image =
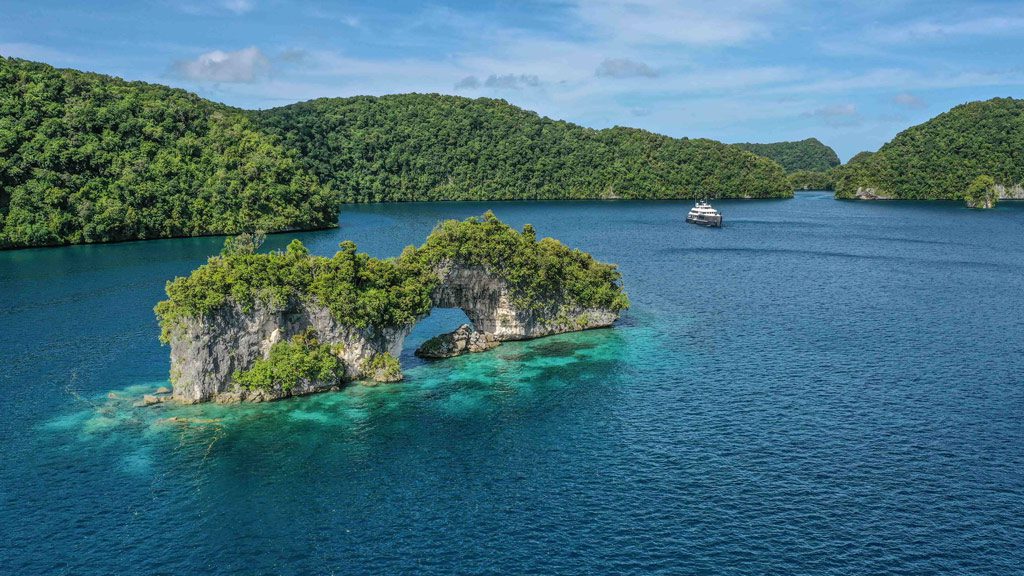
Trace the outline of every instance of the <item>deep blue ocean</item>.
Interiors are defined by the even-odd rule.
[[[0,260],[0,574],[177,574],[1023,574],[1024,558],[1024,205],[1005,204],[992,211],[970,211],[955,203],[843,203],[824,193],[801,193],[789,201],[716,201],[726,220],[722,230],[684,224],[688,204],[680,202],[589,202],[385,204],[344,207],[338,230],[271,236],[265,247],[280,248],[297,236],[317,254],[332,255],[339,241],[350,238],[374,256],[396,256],[406,244],[419,244],[439,220],[480,214],[489,208],[515,227],[532,222],[539,232],[620,265],[633,306],[614,328],[504,345],[487,353],[427,364],[411,355],[418,343],[466,320],[460,310],[439,310],[417,326],[403,353],[406,381],[259,405],[133,408],[132,401],[166,383],[169,363],[152,310],[169,278],[186,274],[220,249],[222,237],[2,252]]]

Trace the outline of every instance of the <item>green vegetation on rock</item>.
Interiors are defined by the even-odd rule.
[[[155,310],[161,322],[163,340],[168,341],[170,329],[182,320],[206,315],[232,301],[249,311],[257,302],[282,310],[294,302],[315,302],[327,307],[339,323],[357,328],[398,326],[410,323],[430,311],[430,295],[437,278],[418,267],[401,260],[380,260],[356,251],[355,243],[344,241],[333,258],[314,256],[297,240],[293,240],[284,252],[259,253],[237,252],[212,257],[188,277],[180,277],[168,283],[166,289],[169,299],[159,303]]]
[[[305,333],[295,335],[291,340],[277,342],[271,348],[266,358],[257,359],[248,370],[233,372],[232,381],[239,386],[251,390],[266,390],[279,389],[286,392],[291,390],[301,382],[340,383],[345,373],[344,363],[338,356],[331,345],[321,344],[317,339],[315,332],[311,329]]]
[[[154,308],[162,326],[162,340],[169,341],[171,331],[179,322],[209,314],[232,302],[249,311],[257,302],[280,311],[295,303],[308,302],[326,306],[339,324],[360,328],[410,325],[431,310],[431,293],[438,283],[437,267],[453,262],[466,266],[481,266],[509,284],[519,306],[536,309],[551,301],[582,308],[605,308],[617,312],[630,305],[621,285],[621,275],[614,265],[599,262],[585,252],[568,248],[553,238],[536,239],[536,232],[528,224],[524,232],[515,231],[490,213],[463,221],[450,220],[439,224],[420,248],[408,247],[399,258],[382,260],[357,252],[354,242],[344,241],[332,259],[313,255],[296,239],[283,252],[255,253],[252,239],[243,237],[226,241],[224,254],[212,257],[189,276],[177,278],[166,285],[167,298]]]
[[[996,182],[991,176],[985,175],[980,175],[970,185],[967,190],[964,198],[968,206],[972,208],[994,208],[998,200],[998,194],[996,190]]]
[[[623,198],[762,197],[791,197],[791,192],[778,165],[737,148],[707,139],[677,139],[627,127],[595,130],[543,117],[500,100],[425,94],[408,94],[387,96],[320,99],[250,114],[260,127],[280,137],[285,145],[298,151],[304,167],[340,192],[348,202],[441,200]]]
[[[621,275],[616,266],[599,262],[585,252],[569,248],[551,237],[537,240],[535,230],[529,224],[520,233],[500,220],[489,210],[483,216],[462,221],[448,220],[437,226],[420,248],[407,248],[400,261],[417,263],[428,270],[452,261],[465,266],[479,266],[503,280],[509,285],[517,306],[526,309],[539,309],[551,302],[583,308],[603,308],[618,312],[630,305],[620,283]]]
[[[850,158],[847,162],[847,164],[853,164],[865,161],[869,159],[875,153],[870,151],[861,151]]]
[[[53,245],[233,233],[256,229],[272,231],[336,226],[339,198],[298,164],[294,154],[254,126],[244,112],[205,100],[182,90],[53,67],[17,59],[0,57],[0,248]]]
[[[821,172],[801,170],[789,174],[787,178],[792,189],[797,190],[834,190],[834,174],[833,170]]]
[[[842,167],[837,173],[836,194],[837,198],[854,198],[860,190],[895,199],[965,199],[972,182],[982,175],[989,175],[995,184],[1011,188],[1024,182],[1024,99],[997,98],[991,100],[960,105],[922,124],[903,131],[876,153]]]
[[[763,144],[753,143],[740,143],[734,145],[758,155],[774,160],[782,166],[787,173],[802,171],[813,172],[823,172],[841,164],[838,156],[833,149],[814,138],[809,138],[801,141],[767,143]]]
[[[362,373],[378,382],[393,382],[401,380],[403,376],[400,364],[397,358],[390,354],[386,353],[377,354],[363,362]]]

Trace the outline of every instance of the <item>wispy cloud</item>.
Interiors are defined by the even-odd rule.
[[[867,31],[867,37],[870,41],[894,44],[928,41],[948,40],[957,37],[982,35],[987,36],[1016,34],[1024,31],[1024,17],[1006,16],[990,16],[988,17],[944,21],[928,20],[917,21],[894,26],[876,27]]]
[[[240,15],[245,14],[255,9],[256,5],[253,0],[215,0],[211,1],[197,0],[181,0],[170,3],[178,11],[188,14],[197,15],[204,15],[229,14]]]
[[[281,61],[294,64],[306,62],[309,58],[309,54],[306,50],[300,49],[290,48],[282,51],[278,54],[277,58]]]
[[[782,1],[737,0],[713,3],[699,0],[635,0],[631,2],[621,2],[614,0],[581,0],[574,6],[579,21],[598,34],[613,38],[625,44],[644,45],[663,43],[705,46],[732,45],[769,35],[768,17],[784,5]]]
[[[822,120],[827,124],[835,126],[840,125],[854,125],[860,122],[859,112],[857,106],[851,103],[845,103],[821,107],[804,113],[803,116],[809,118],[814,118]]]
[[[829,118],[832,117],[844,117],[855,116],[857,113],[857,107],[853,104],[846,103],[848,104],[840,104],[823,107],[807,113],[808,116],[823,117]]]
[[[463,78],[457,82],[454,86],[456,90],[463,89],[476,89],[480,87],[481,84],[480,79],[473,75],[471,75]]]
[[[489,75],[482,85],[487,88],[508,89],[512,89],[516,90],[529,87],[536,87],[540,85],[539,77],[535,75],[519,74],[506,74],[502,75]]]
[[[910,93],[901,93],[893,97],[893,102],[898,105],[907,108],[918,109],[925,108],[927,105],[924,100]]]
[[[254,7],[254,3],[250,0],[222,0],[220,3],[225,9],[236,14],[243,14],[251,11]]]
[[[270,69],[270,61],[257,47],[250,47],[244,49],[228,52],[217,50],[205,53],[192,60],[179,61],[175,65],[175,71],[181,76],[189,80],[205,82],[250,83],[266,76]]]
[[[595,71],[595,75],[599,77],[621,78],[642,77],[653,78],[658,76],[658,72],[643,62],[625,58],[616,58],[603,60]]]
[[[340,23],[353,28],[359,28],[362,24],[362,20],[357,16],[351,13],[345,13],[328,10],[318,7],[314,7],[305,12],[310,16],[314,18],[336,22]]]
[[[52,64],[62,62],[73,62],[79,59],[75,55],[43,45],[31,43],[0,43],[0,55],[4,56],[21,58],[29,60],[44,61]]]

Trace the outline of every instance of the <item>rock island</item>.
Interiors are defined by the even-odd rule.
[[[516,231],[489,212],[481,217],[441,222],[420,247],[408,246],[398,258],[378,260],[360,252],[347,240],[332,258],[314,256],[296,239],[283,252],[257,253],[255,244],[229,240],[224,251],[187,276],[167,283],[167,299],[156,306],[163,342],[170,345],[173,398],[182,403],[263,401],[335,389],[354,379],[389,383],[403,378],[398,357],[407,334],[435,307],[463,309],[472,324],[433,339],[419,352],[426,357],[443,357],[490,349],[503,341],[527,339],[611,325],[629,304],[617,268],[550,238],[537,239],[532,225]]]

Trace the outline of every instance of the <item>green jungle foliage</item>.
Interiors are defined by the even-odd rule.
[[[874,152],[868,151],[861,151],[850,158],[847,162],[847,164],[853,164],[864,161],[868,159],[873,156]]]
[[[295,157],[272,138],[258,131],[243,112],[207,101],[185,91],[139,82],[127,82],[113,77],[54,68],[44,64],[0,57],[0,248],[52,245],[214,234],[233,234],[256,228],[269,231],[336,226],[338,197],[297,164]]]
[[[449,220],[438,225],[420,248],[407,248],[400,260],[418,263],[428,270],[450,261],[470,266],[480,266],[506,281],[511,288],[516,306],[538,310],[545,309],[551,302],[584,308],[606,308],[617,311],[629,307],[629,302],[621,286],[621,274],[615,265],[598,262],[590,254],[569,248],[552,238],[536,239],[536,231],[528,224],[521,233],[501,222],[490,210],[481,217],[463,221]]]
[[[990,175],[995,183],[1009,187],[1024,183],[1024,99],[998,98],[991,100],[960,105],[922,124],[903,131],[876,153],[862,161],[848,163],[837,173],[836,198],[855,197],[858,188],[874,188],[878,194],[901,199],[964,199],[971,182],[982,175]]]
[[[822,172],[814,171],[800,170],[786,175],[792,189],[797,190],[834,190],[834,174],[832,170]]]
[[[995,188],[996,184],[995,180],[991,176],[985,175],[980,175],[970,184],[965,194],[965,199],[968,206],[974,208],[989,208],[994,207],[998,200],[998,194]]]
[[[780,164],[788,173],[799,171],[823,172],[841,164],[835,151],[815,138],[809,138],[801,141],[791,142],[780,142],[763,144],[753,143],[740,143],[734,145],[756,154],[773,160]]]
[[[305,333],[296,335],[289,341],[279,341],[271,347],[267,358],[257,359],[248,370],[235,371],[232,376],[233,382],[239,386],[251,390],[273,390],[278,389],[287,392],[303,381],[323,383],[340,383],[345,373],[344,363],[335,353],[330,345],[319,343],[314,330],[310,329]]]
[[[630,305],[621,285],[621,275],[614,265],[601,263],[582,251],[569,249],[553,238],[536,239],[536,232],[528,224],[522,233],[506,225],[489,212],[482,217],[442,222],[419,248],[408,246],[398,259],[379,260],[357,252],[355,244],[346,240],[333,258],[315,257],[296,239],[283,252],[255,253],[236,247],[250,245],[251,239],[228,240],[223,255],[215,256],[189,276],[177,278],[166,285],[167,299],[154,307],[162,328],[161,340],[168,343],[172,331],[186,319],[204,316],[233,301],[248,311],[258,302],[280,311],[297,302],[316,302],[329,308],[336,322],[357,328],[406,326],[431,311],[431,293],[438,283],[437,266],[450,262],[483,267],[508,282],[519,305],[539,310],[551,302],[584,308],[599,307],[619,311]]]
[[[384,352],[366,359],[361,367],[361,371],[365,377],[382,381],[389,381],[400,380],[402,376],[401,366],[399,360],[389,353]]]
[[[436,276],[415,265],[399,260],[380,260],[356,251],[355,243],[344,241],[333,258],[314,256],[297,240],[293,240],[284,252],[258,253],[225,251],[225,255],[212,257],[188,277],[180,277],[166,284],[168,299],[157,304],[155,310],[162,326],[162,340],[167,342],[173,329],[183,320],[208,314],[232,300],[248,311],[258,302],[282,311],[293,302],[315,301],[327,306],[338,323],[359,328],[408,325],[431,310],[430,294],[437,281]]]
[[[627,127],[596,131],[566,122],[552,120],[495,99],[471,99],[433,94],[406,94],[389,96],[320,99],[250,114],[260,127],[280,137],[286,146],[298,150],[303,166],[340,192],[347,202],[453,200],[494,200],[607,198],[778,197],[792,196],[782,170],[776,164],[731,146],[704,139],[677,139]]]

